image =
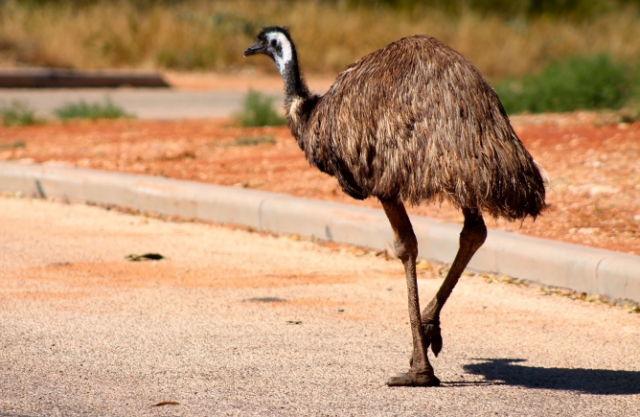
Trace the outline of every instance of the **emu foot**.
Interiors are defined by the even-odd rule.
[[[434,375],[433,371],[416,371],[412,369],[405,373],[401,373],[388,379],[386,383],[388,387],[399,387],[403,386],[416,387],[432,387],[440,385],[440,380]]]

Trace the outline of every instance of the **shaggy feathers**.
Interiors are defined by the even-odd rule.
[[[363,199],[373,195],[383,200],[399,199],[414,204],[424,201],[447,199],[457,207],[482,210],[496,217],[515,219],[538,215],[545,207],[545,192],[543,180],[532,158],[514,131],[496,93],[473,65],[457,52],[432,37],[420,35],[402,39],[364,57],[354,63],[338,76],[334,84],[324,96],[311,95],[301,77],[294,48],[293,64],[284,69],[287,98],[285,104],[290,128],[311,165],[337,178],[344,191],[354,198]]]

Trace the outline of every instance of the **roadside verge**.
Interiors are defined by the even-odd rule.
[[[20,192],[25,195],[43,198],[55,197],[94,203],[114,205],[163,214],[240,225],[277,233],[287,233],[379,249],[383,249],[393,242],[393,233],[382,210],[294,197],[289,195],[149,176],[98,171],[68,167],[0,162],[0,191]],[[640,257],[611,251],[591,248],[490,229],[488,239],[469,264],[471,270],[509,276],[551,286],[562,287],[589,294],[597,294],[615,300],[629,300],[640,303]],[[461,226],[419,216],[411,216],[412,221],[419,245],[419,257],[434,261],[450,263],[456,254]]]

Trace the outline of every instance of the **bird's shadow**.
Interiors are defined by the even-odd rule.
[[[462,385],[489,384],[519,386],[534,389],[543,389],[575,391],[587,394],[602,395],[629,395],[640,394],[640,371],[634,371],[573,368],[547,368],[522,365],[527,360],[521,359],[477,359],[477,363],[464,365],[464,369],[467,373],[484,377],[484,381],[476,383],[458,382],[451,382],[446,385]]]

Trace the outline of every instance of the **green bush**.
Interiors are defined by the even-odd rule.
[[[508,112],[515,113],[526,111],[535,113],[550,112],[564,112],[577,110],[620,109],[634,94],[634,80],[627,65],[615,63],[606,53],[594,56],[582,57],[573,57],[550,64],[539,74],[526,77],[521,80],[508,80],[495,86],[502,102]]]
[[[40,122],[36,117],[35,110],[31,108],[27,102],[16,100],[9,105],[3,106],[0,109],[0,116],[2,119],[3,126],[19,126],[32,125]]]
[[[242,127],[278,126],[286,124],[286,119],[277,112],[274,107],[274,99],[256,91],[249,91],[245,98],[242,110],[236,114],[236,119]]]
[[[88,103],[84,100],[68,103],[54,110],[54,114],[63,120],[74,119],[98,119],[105,118],[109,119],[118,118],[130,118],[135,116],[126,112],[123,108],[114,104],[109,97],[106,97],[102,103]]]

